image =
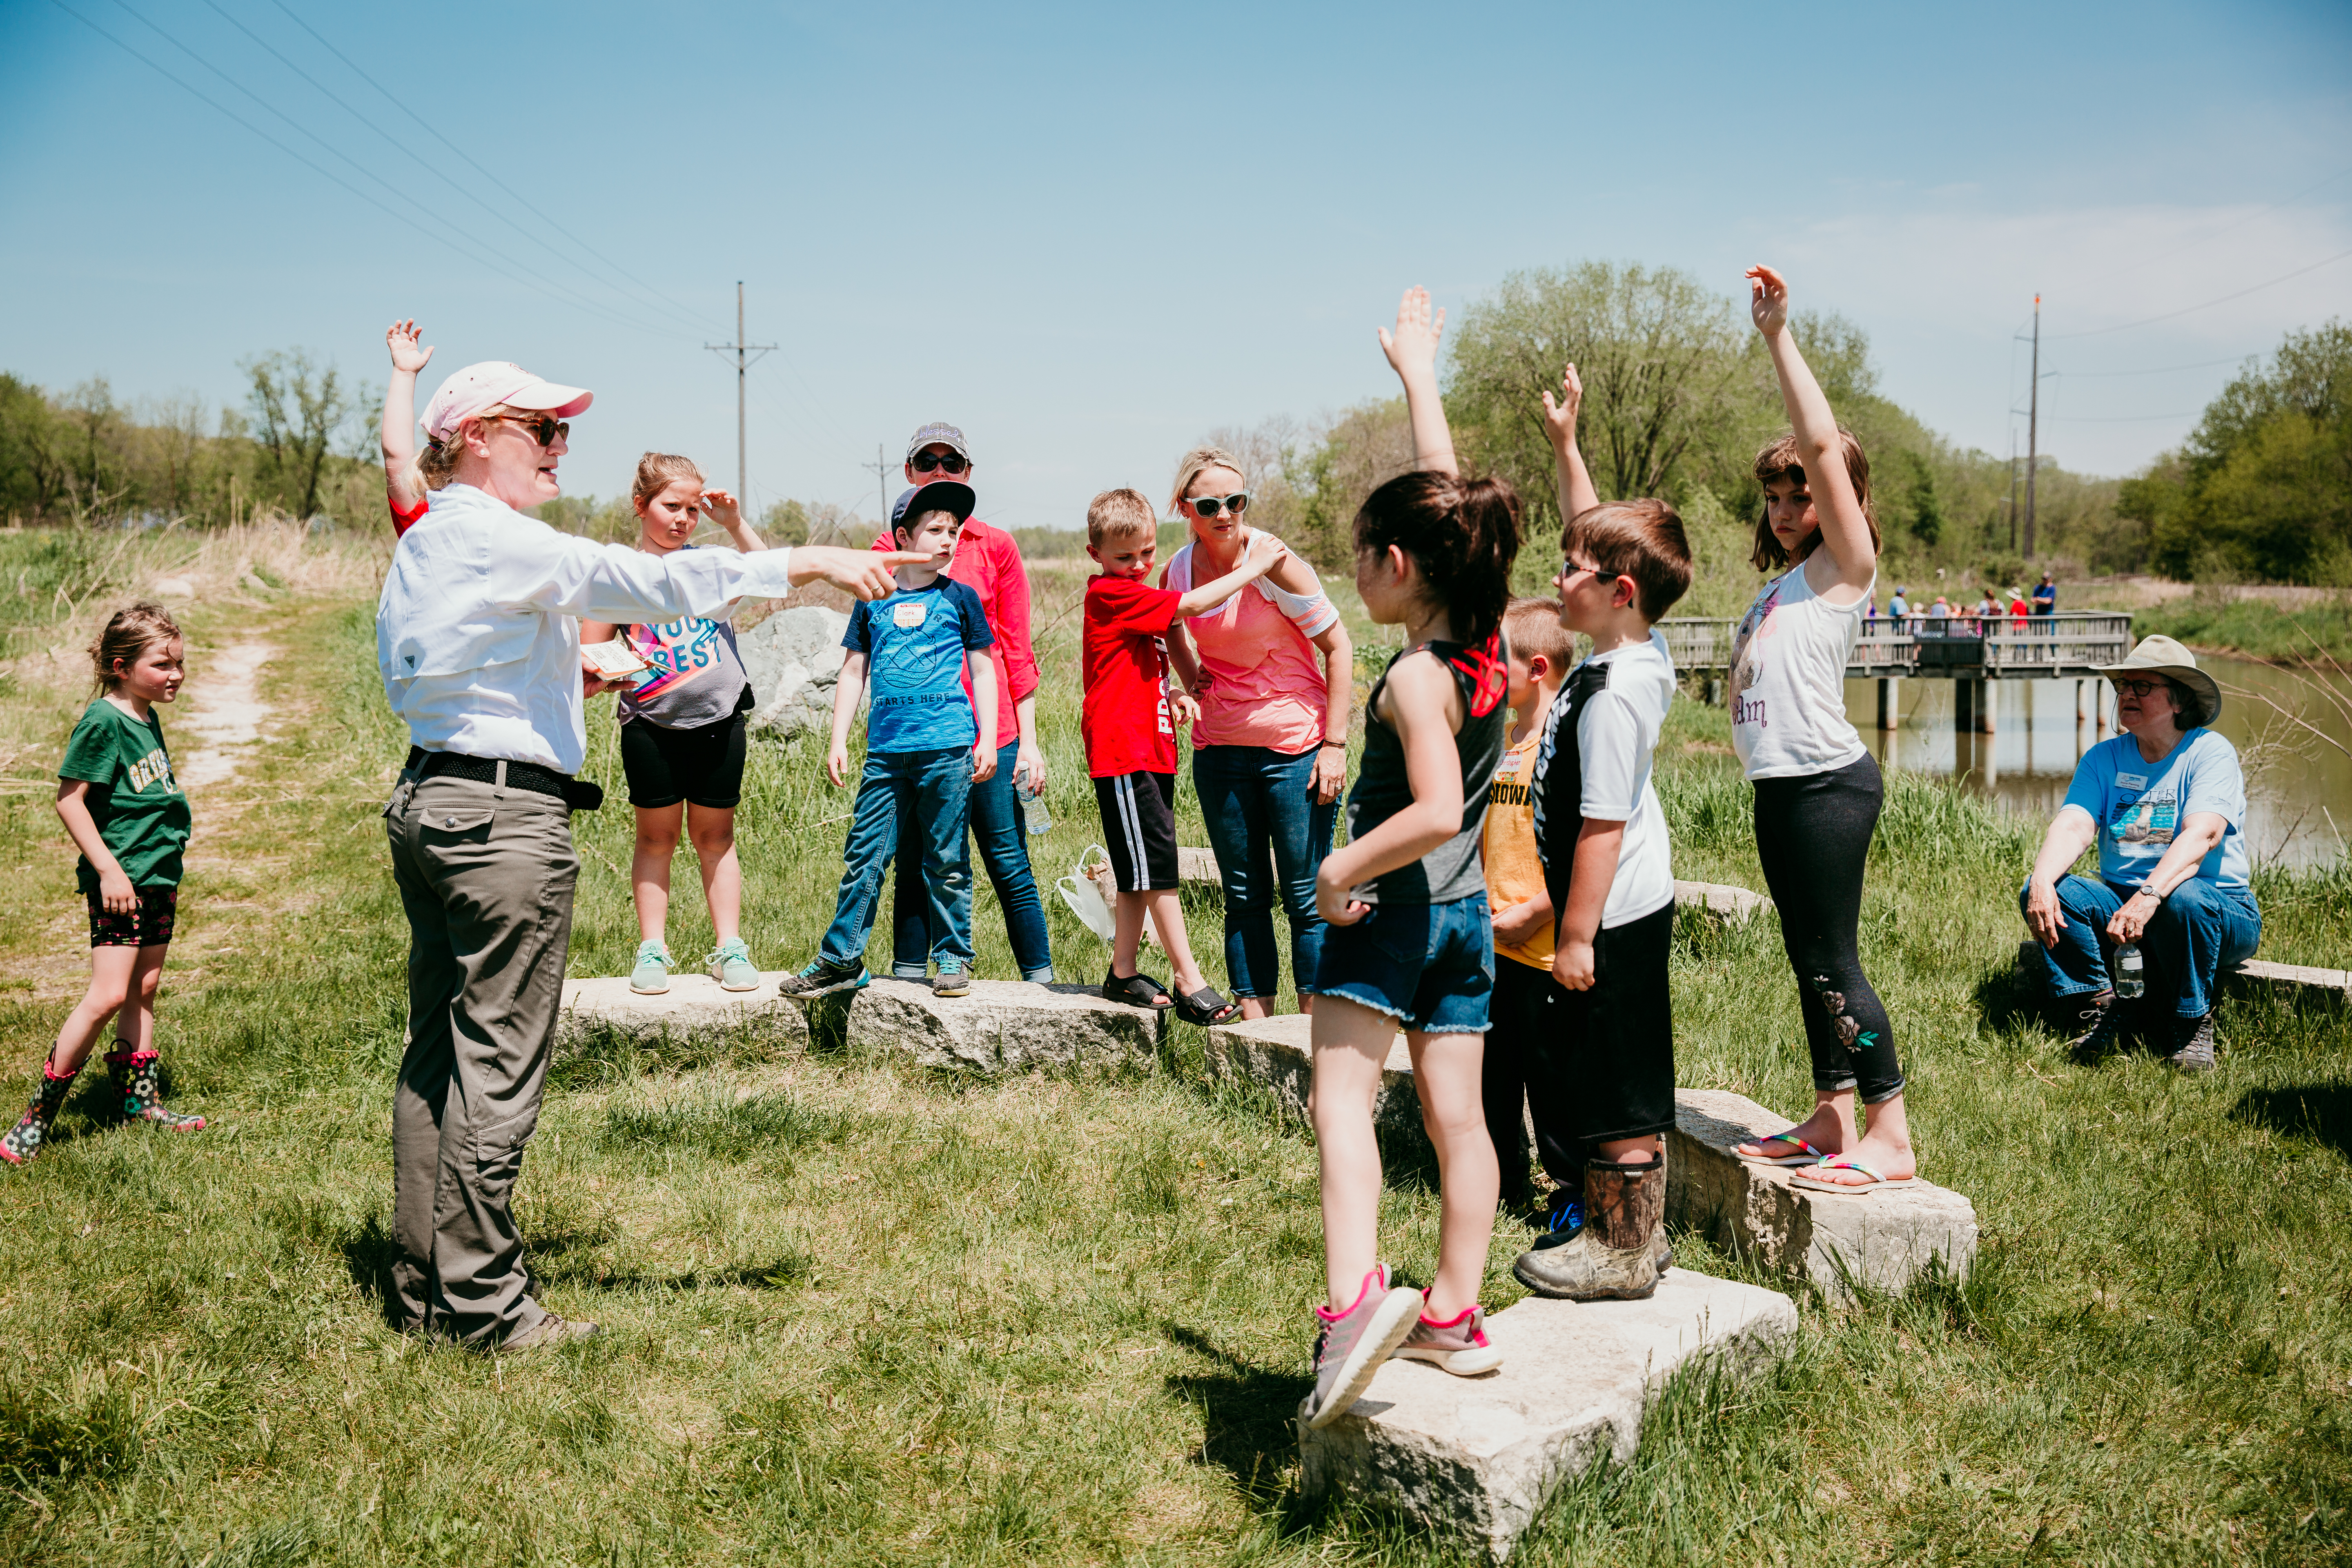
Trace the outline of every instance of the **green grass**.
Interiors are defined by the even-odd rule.
[[[534,1270],[550,1302],[610,1331],[550,1360],[499,1363],[401,1340],[379,1317],[389,1245],[389,1084],[401,1043],[404,932],[375,813],[400,748],[375,687],[368,606],[348,590],[189,611],[200,645],[258,627],[281,647],[268,690],[291,721],[239,782],[207,793],[161,1020],[178,1100],[215,1125],[178,1139],[110,1125],[85,1088],[39,1165],[1,1177],[0,1533],[12,1562],[186,1563],[1429,1563],[1464,1559],[1373,1514],[1299,1506],[1292,1432],[1321,1269],[1313,1145],[1296,1123],[1202,1082],[1192,1034],[1150,1076],[978,1081],[877,1056],[798,1053],[763,1037],[668,1047],[594,1040],[558,1065],[518,1200]],[[1796,1351],[1759,1384],[1679,1384],[1658,1406],[1639,1456],[1570,1488],[1522,1553],[1540,1563],[2295,1563],[2347,1561],[2352,1508],[2352,1041],[2345,1020],[2253,998],[2224,1006],[2222,1069],[2185,1082],[2144,1061],[2076,1069],[2031,1015],[2010,971],[2018,931],[2011,882],[1948,868],[2022,866],[2037,832],[1941,784],[1898,773],[1872,868],[1864,953],[1896,1018],[1925,1173],[1973,1196],[1986,1234],[1974,1276],[1836,1310],[1808,1295]],[[1810,1100],[1792,987],[1770,918],[1729,928],[1686,917],[1674,957],[1679,1079],[1794,1111]],[[5,1083],[21,1095],[79,983],[80,912],[46,798],[0,796],[0,862],[26,912],[0,933]],[[760,752],[743,814],[753,942],[763,963],[802,958],[831,908],[845,793],[826,789],[810,747]],[[1680,875],[1758,884],[1744,790],[1725,754],[1719,713],[1680,706],[1661,754]],[[578,971],[617,973],[628,959],[625,811],[584,821]],[[2265,884],[2275,934],[2344,949],[2352,889],[2341,868]],[[1056,874],[1094,833],[1069,692],[1048,692]],[[1390,1255],[1411,1274],[1434,1262],[1434,1194],[1403,1172],[1383,1200]],[[56,746],[78,705],[19,661],[20,700],[0,716],[9,744]],[[1102,951],[1057,911],[1056,961],[1084,978]],[[986,891],[975,921],[983,974],[1011,973]],[[1516,1222],[1498,1223],[1489,1305],[1507,1305]],[[1196,946],[1214,973],[1214,910],[1195,905]],[[1684,1237],[1686,1267],[1748,1277]],[[675,946],[698,918],[685,863]],[[1047,668],[1072,663],[1066,621],[1048,637]]]
[[[2352,664],[2352,596],[2317,602],[2292,609],[2255,598],[2224,598],[2215,592],[2204,591],[2133,612],[2135,636],[2165,635],[2193,647],[2290,665]]]

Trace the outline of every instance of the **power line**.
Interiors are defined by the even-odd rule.
[[[522,237],[565,262],[574,258],[566,251],[529,230],[503,212],[459,184],[444,171],[419,155],[341,98],[213,0],[204,0],[209,7],[322,95],[415,163]],[[635,300],[666,312],[690,328],[701,325],[658,299]],[[116,2],[129,11],[125,0]]]
[[[2051,374],[2077,378],[2132,376],[2172,373],[2208,368],[2226,364],[2240,364],[2248,359],[2259,357],[2259,350],[2248,353],[2183,365],[2144,369],[2098,372],[2054,372]]]
[[[2166,252],[2130,262],[2122,267],[2097,276],[2078,286],[2084,289],[2182,254],[2237,227],[2241,227],[2297,201],[2352,171],[2352,164],[2339,169],[2285,198],[2244,218],[2229,220],[2194,239]]]
[[[394,217],[399,216],[379,198],[361,190],[341,176],[320,165],[177,75],[103,26],[65,4],[65,0],[51,0],[58,8],[121,49],[252,133],[302,165],[353,196],[371,208]],[[447,235],[428,227],[419,231],[446,247],[469,259],[527,287],[537,289],[543,292],[551,288],[561,288],[551,280],[533,277],[526,272],[519,272],[494,256],[486,256],[461,244]],[[591,301],[576,298],[563,300],[618,324],[660,335],[674,336],[611,312]],[[355,163],[352,164],[355,170],[398,195],[397,190]],[[199,62],[213,68],[191,52]],[[230,80],[232,86],[238,85],[224,75],[224,79]],[[344,162],[352,163],[345,156]],[[296,124],[297,131],[303,129]],[[305,136],[311,134],[304,130]]]
[[[490,183],[590,255],[595,256],[619,275],[664,299],[669,298],[604,255],[587,241],[576,236],[506,184],[352,60],[285,4],[284,0],[271,2],[342,64]],[[697,323],[707,328],[714,319],[696,316]]]
[[[2322,260],[2229,295],[2154,317],[2105,328],[2060,334],[2052,334],[2053,341],[2081,338],[2105,334],[2164,321],[2236,300],[2318,269],[2352,256],[2352,249],[2347,249]]]
[[[2053,421],[2074,423],[2111,423],[2147,422],[2190,417],[2202,414],[2202,409],[2178,413],[2126,416],[2052,416]]]

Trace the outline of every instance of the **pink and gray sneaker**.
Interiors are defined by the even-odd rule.
[[[1393,1353],[1396,1357],[1424,1361],[1457,1376],[1475,1376],[1497,1368],[1503,1360],[1502,1351],[1491,1344],[1484,1331],[1484,1307],[1473,1305],[1450,1321],[1440,1322],[1419,1314],[1409,1333]]]
[[[1410,1288],[1391,1288],[1385,1265],[1377,1265],[1365,1276],[1357,1300],[1343,1312],[1336,1314],[1322,1307],[1316,1308],[1319,1329],[1314,1354],[1316,1386],[1302,1409],[1307,1427],[1328,1426],[1357,1401],[1382,1364],[1412,1331],[1423,1298]]]

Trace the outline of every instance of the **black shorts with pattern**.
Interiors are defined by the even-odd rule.
[[[98,892],[87,894],[92,946],[159,946],[170,943],[175,927],[177,885],[159,885],[136,889],[137,906],[133,913],[117,914],[107,911]]]

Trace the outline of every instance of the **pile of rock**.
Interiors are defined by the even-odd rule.
[[[835,691],[845,655],[840,641],[849,624],[846,615],[823,606],[804,605],[781,610],[739,636],[739,647],[752,684],[755,706],[748,721],[751,731],[789,740],[805,731],[823,736],[828,732]]]

